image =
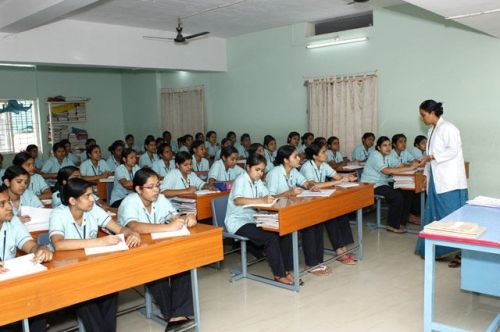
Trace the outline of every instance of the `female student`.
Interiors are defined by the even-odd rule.
[[[311,132],[307,132],[303,134],[301,138],[301,145],[297,147],[297,152],[301,155],[305,154],[305,150],[309,145],[313,143],[314,139],[314,134],[310,133]]]
[[[139,159],[139,165],[141,168],[144,167],[151,167],[154,162],[158,160],[159,160],[159,158],[157,154],[157,150],[156,141],[154,137],[147,137],[144,142],[144,148],[145,153],[142,154]]]
[[[205,145],[206,147],[209,160],[211,161],[215,160],[216,155],[220,147],[218,143],[217,142],[217,135],[215,131],[208,131],[206,135],[206,140]]]
[[[373,183],[375,186],[375,194],[384,196],[389,206],[387,231],[398,233],[406,233],[405,226],[409,216],[412,192],[399,189],[394,189],[391,175],[399,174],[416,169],[416,166],[400,167],[389,167],[386,158],[390,153],[391,149],[391,142],[387,136],[382,136],[378,138],[376,145],[376,150],[372,152],[368,158],[361,177],[361,181],[367,183]]]
[[[125,138],[125,144],[124,148],[132,149],[136,151],[138,153],[142,151],[142,150],[139,146],[135,144],[135,137],[131,134],[127,134]]]
[[[177,153],[175,157],[176,169],[169,172],[162,182],[161,187],[161,192],[168,197],[171,197],[182,194],[194,193],[196,190],[207,189],[215,190],[212,186],[201,180],[196,174],[192,172],[192,160],[189,153],[182,151]]]
[[[375,135],[371,132],[367,132],[363,134],[362,139],[362,144],[356,146],[353,151],[352,154],[352,160],[355,161],[367,161],[369,155],[374,149],[373,147],[375,139]]]
[[[35,162],[35,167],[37,171],[40,171],[43,166],[44,162],[44,161],[38,154],[39,150],[37,146],[33,144],[31,144],[27,146],[26,151],[27,152],[32,156]]]
[[[173,152],[171,147],[168,143],[164,143],[159,145],[157,149],[157,153],[160,159],[154,162],[151,168],[157,173],[161,181],[171,170],[175,169],[175,162],[173,158]]]
[[[137,155],[135,151],[130,149],[125,149],[122,155],[122,164],[116,168],[115,172],[115,176],[113,189],[111,194],[110,203],[112,208],[118,208],[121,203],[121,201],[125,198],[127,194],[131,192],[133,188],[132,185],[133,176],[140,168],[137,164]]]
[[[195,215],[191,214],[181,217],[166,197],[160,194],[160,180],[157,174],[151,169],[141,169],[135,175],[133,181],[134,193],[130,193],[123,201],[118,211],[119,223],[135,232],[142,234],[148,234],[154,232],[174,231],[186,226],[191,227],[197,224]],[[190,276],[189,271],[178,274],[145,284],[160,308],[164,319],[168,322],[168,327],[179,324],[183,324],[189,320],[187,316],[193,316],[193,307]]]
[[[277,149],[276,143],[277,145],[276,140],[273,136],[267,134],[264,138],[263,144],[264,148],[265,156],[267,163],[266,168],[266,172],[268,172],[268,170],[272,169],[274,161],[276,154],[276,147]],[[270,167],[269,164],[270,164],[272,165]]]
[[[265,170],[266,162],[265,158],[258,154],[251,154],[246,162],[246,171],[237,178],[233,185],[229,196],[225,222],[228,232],[249,238],[255,245],[264,247],[275,281],[287,284],[293,284],[294,280],[291,272],[293,268],[292,260],[291,239],[289,235],[281,237],[273,232],[269,232],[257,227],[253,217],[256,211],[250,208],[243,208],[242,206],[247,204],[266,203],[272,202],[274,198],[268,194],[269,192],[261,180]]]
[[[106,161],[109,169],[111,172],[115,172],[116,168],[121,165],[121,160],[125,145],[123,141],[119,140],[115,140],[112,144],[108,149],[110,153],[110,155]]]
[[[221,155],[222,149],[226,148],[224,147],[232,146],[232,144],[231,140],[227,138],[223,138],[221,141],[220,148],[217,152],[215,157],[215,161],[219,160],[221,159]]]
[[[237,160],[239,155],[237,150],[233,146],[229,146],[221,149],[221,159],[214,162],[208,173],[208,183],[212,183],[218,181],[223,181],[228,182],[233,181],[241,174],[245,172],[240,166],[236,165]]]
[[[235,146],[236,142],[236,137],[237,137],[235,132],[233,131],[229,131],[228,133],[227,131],[226,138],[231,141],[231,145]]]
[[[413,147],[410,151],[410,152],[414,157],[417,160],[421,160],[424,156],[426,153],[427,138],[423,135],[419,135],[415,137]]]
[[[107,164],[101,157],[101,148],[97,145],[92,145],[87,147],[86,151],[87,159],[80,166],[80,173],[83,179],[90,181],[95,182],[101,179],[109,177],[112,173],[109,168]]]
[[[287,137],[287,144],[292,146],[296,148],[299,146],[300,136],[301,135],[297,132],[293,131],[289,133]]]
[[[405,134],[395,134],[392,138],[391,143],[392,141],[392,149],[388,157],[387,156],[388,162],[389,167],[398,167],[401,165],[408,166],[413,162],[414,166],[418,165],[418,161],[416,161],[412,154],[409,153],[406,149],[406,142],[407,140]]]
[[[43,178],[43,177],[36,173],[35,172],[34,158],[28,153],[26,152],[21,152],[16,154],[13,160],[13,165],[19,166],[23,168],[28,172],[30,176],[29,189],[36,195],[41,199],[50,199],[52,193],[49,187]]]
[[[95,145],[97,144],[95,139],[91,138],[88,138],[85,143],[85,150],[84,152],[80,154],[80,161],[83,162],[88,159],[87,153],[86,152],[88,147],[91,146]]]
[[[169,144],[171,147],[173,153],[175,153],[178,151],[178,147],[176,142],[173,140],[172,139],[171,133],[168,131],[164,131],[162,134],[163,140],[164,138],[164,143]]]
[[[331,168],[335,169],[339,167],[345,166],[347,164],[344,160],[342,153],[340,151],[340,143],[338,138],[334,136],[332,136],[328,138],[327,143],[328,150],[327,151],[327,161]]]
[[[72,153],[71,144],[69,140],[68,139],[64,139],[59,142],[64,146],[65,153],[65,157],[67,158],[75,165],[79,164],[80,160],[76,155]]]
[[[53,146],[53,156],[48,159],[44,164],[41,170],[41,175],[45,178],[55,178],[60,168],[67,166],[75,166],[75,164],[66,157],[65,146],[61,143],[55,143]]]
[[[192,167],[194,172],[208,172],[210,167],[209,166],[209,161],[203,157],[206,155],[206,148],[204,142],[200,140],[195,140],[193,143],[191,148],[192,152]]]
[[[15,258],[18,250],[27,254],[34,253],[34,262],[46,262],[52,260],[52,253],[48,247],[40,246],[34,241],[24,225],[21,222],[17,216],[13,213],[13,209],[10,203],[10,197],[8,191],[5,187],[0,185],[0,274],[7,272],[3,265],[4,261]],[[38,332],[42,332],[46,331],[46,323],[43,315],[30,318],[29,324],[30,331]],[[13,331],[10,326],[0,326],[0,331]]]
[[[51,201],[52,208],[56,208],[62,204],[61,197],[61,192],[63,187],[69,179],[76,178],[80,178],[80,170],[75,166],[67,166],[60,169],[57,175],[57,182],[54,188],[54,191],[52,195],[52,203]]]
[[[193,141],[193,136],[189,134],[185,134],[187,135],[182,136],[179,140],[180,143],[178,151],[183,151],[189,153],[190,153],[191,148]]]
[[[105,228],[116,234],[120,233],[124,234],[128,246],[133,248],[141,244],[140,235],[114,222],[106,212],[95,204],[92,191],[92,184],[80,178],[75,178],[70,180],[63,186],[61,195],[63,205],[53,210],[49,220],[49,236],[53,247],[58,251],[81,249],[99,246],[115,245],[120,242],[119,236],[111,235],[97,238],[98,228]],[[86,331],[107,331],[112,332],[116,331],[117,292],[81,303],[76,305],[76,314],[82,321]]]
[[[195,135],[194,140],[198,140],[205,141],[205,137],[203,133],[201,132],[197,132]]]
[[[249,134],[247,133],[245,133],[241,135],[240,140],[240,144],[234,147],[238,148],[237,149],[239,154],[239,159],[246,159],[248,156],[248,149],[251,144],[251,139]]]
[[[327,146],[313,143],[305,151],[307,160],[302,166],[300,172],[307,180],[314,181],[319,188],[328,188],[343,182],[358,180],[355,176],[343,177],[338,174],[327,164]],[[346,245],[353,243],[353,237],[348,218],[346,215],[330,220],[324,223],[331,243],[333,248],[340,257],[338,259],[341,263],[349,265],[355,265],[355,257],[351,254],[344,255],[347,251]],[[303,254],[313,260],[308,266],[313,266],[323,261],[323,225],[319,224],[304,230],[303,237],[306,236],[306,242],[310,241],[316,245],[310,246],[318,250]],[[327,178],[333,179],[326,182]],[[308,248],[304,246],[304,251]]]
[[[28,186],[30,179],[29,173],[23,168],[19,166],[12,166],[7,168],[2,178],[3,184],[7,187],[7,191],[13,208],[13,213],[24,223],[30,221],[30,215],[21,215],[21,210],[22,206],[28,206],[42,208],[43,205],[36,195],[32,191],[28,189]]]

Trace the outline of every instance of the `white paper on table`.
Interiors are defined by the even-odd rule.
[[[198,196],[210,194],[214,193],[218,193],[219,191],[208,190],[204,189],[206,190],[198,190],[194,193]]]
[[[151,238],[154,240],[168,238],[184,236],[189,236],[190,232],[186,226],[184,226],[179,230],[173,231],[157,232],[151,233]]]
[[[328,197],[332,195],[335,191],[335,189],[323,189],[319,191],[317,191],[305,190],[298,194],[297,197]]]
[[[30,217],[30,221],[25,224],[29,232],[38,231],[49,230],[49,219],[52,209],[44,208],[39,208],[27,206],[21,206],[21,215],[27,215]]]
[[[47,270],[47,267],[39,263],[33,263],[34,254],[28,254],[8,260],[4,262],[4,266],[8,271],[0,274],[0,281],[2,281],[35,273],[41,272]]]
[[[484,196],[478,196],[471,200],[468,200],[466,203],[470,205],[474,205],[487,207],[500,208],[500,199]]]
[[[364,166],[360,165],[347,165],[342,167],[345,169],[355,170],[364,168]]]
[[[276,198],[270,203],[265,203],[249,204],[243,205],[242,208],[258,208],[271,207],[276,203],[278,199]]]
[[[119,235],[114,235],[118,237],[119,237],[121,241],[117,244],[116,245],[102,246],[87,248],[85,248],[85,253],[87,256],[92,255],[104,253],[108,253],[112,252],[128,250],[129,248],[126,243],[125,241],[124,234],[117,234]]]
[[[337,187],[344,188],[348,188],[355,187],[359,186],[359,183],[353,182],[346,182],[342,183],[335,185]]]
[[[110,182],[114,182],[114,176],[110,176],[108,177],[103,179],[99,179],[99,182],[104,182],[108,183]]]

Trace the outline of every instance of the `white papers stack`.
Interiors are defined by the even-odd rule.
[[[278,199],[276,198],[270,203],[261,203],[251,204],[243,205],[242,208],[262,208],[271,207],[276,203]]]
[[[183,236],[189,236],[190,232],[186,226],[183,226],[180,230],[174,231],[157,232],[151,233],[151,238],[154,240],[166,238],[178,237]]]
[[[400,188],[407,189],[414,189],[415,187],[415,180],[414,176],[408,175],[395,175],[394,177],[393,175],[394,183],[394,189]]]
[[[434,221],[434,222],[424,227],[424,232],[426,233],[446,236],[457,237],[472,238],[476,238],[480,236],[486,229],[486,228],[475,223],[466,222],[458,221]]]
[[[95,247],[89,248],[85,248],[85,253],[87,256],[91,255],[121,251],[127,250],[129,249],[125,241],[124,234],[117,234],[119,235],[114,235],[118,237],[119,237],[121,241],[117,244],[116,245],[102,246]]]
[[[471,200],[469,200],[465,203],[472,205],[481,206],[487,207],[500,208],[500,199],[484,196],[478,196]]]
[[[204,190],[198,190],[194,193],[198,196],[200,196],[214,193],[218,193],[220,191]]]
[[[47,270],[48,268],[38,263],[33,263],[34,254],[29,254],[28,255],[20,256],[10,260],[4,261],[4,266],[8,271],[0,274],[0,281],[6,280],[31,274]]]
[[[342,167],[345,169],[355,170],[364,168],[364,166],[355,164],[349,164],[345,166]]]
[[[196,206],[196,200],[194,199],[185,198],[177,197],[173,197],[171,200],[175,208],[176,207],[179,213],[195,213],[195,215],[197,211]]]
[[[260,214],[255,214],[254,217],[257,227],[262,227],[279,229],[279,224],[278,213],[258,213]]]
[[[99,179],[99,182],[104,182],[108,183],[110,182],[114,182],[114,176],[109,176],[109,177],[101,179]]]
[[[297,197],[328,197],[332,195],[335,191],[335,189],[323,189],[319,191],[303,190],[299,195],[298,193]]]
[[[25,224],[29,232],[42,231],[49,229],[49,219],[52,209],[42,208],[38,208],[27,206],[21,206],[21,215],[28,215],[31,220]]]
[[[353,182],[345,182],[343,183],[342,183],[335,185],[336,187],[345,188],[349,188],[359,186],[359,183]]]

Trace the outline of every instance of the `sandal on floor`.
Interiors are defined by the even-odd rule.
[[[448,267],[451,268],[456,268],[461,267],[461,256],[457,255],[448,263]]]
[[[294,283],[294,277],[292,272],[288,271],[285,272],[285,273],[287,277],[288,277],[290,282]],[[303,286],[304,284],[303,280],[299,278],[299,286]]]
[[[331,268],[325,265],[320,265],[310,270],[308,270],[308,273],[311,273],[317,276],[326,276],[331,274]]]
[[[345,255],[338,258],[336,259],[341,263],[347,265],[356,265],[356,264],[355,260],[351,257],[347,255]]]
[[[408,232],[405,230],[407,229],[402,228],[398,229],[391,226],[387,226],[386,229],[389,232],[398,233],[400,234]]]
[[[354,261],[357,262],[358,260],[358,258],[351,253],[349,253],[345,255],[350,258]]]
[[[289,279],[286,277],[276,277],[275,275],[274,280],[274,281],[288,285],[293,285],[293,282]]]

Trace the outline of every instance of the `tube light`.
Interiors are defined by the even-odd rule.
[[[465,18],[482,15],[495,13],[500,12],[500,7],[499,9],[485,10],[487,11],[469,13],[467,14],[458,15],[447,17],[444,18],[447,20],[452,20]]]
[[[314,42],[307,44],[306,48],[310,49],[324,47],[338,45],[366,41],[369,39],[366,37],[358,37],[360,38],[342,39],[336,38],[322,41]]]
[[[24,64],[8,63],[0,63],[0,66],[13,67],[21,67],[34,68],[35,66],[36,65]]]

